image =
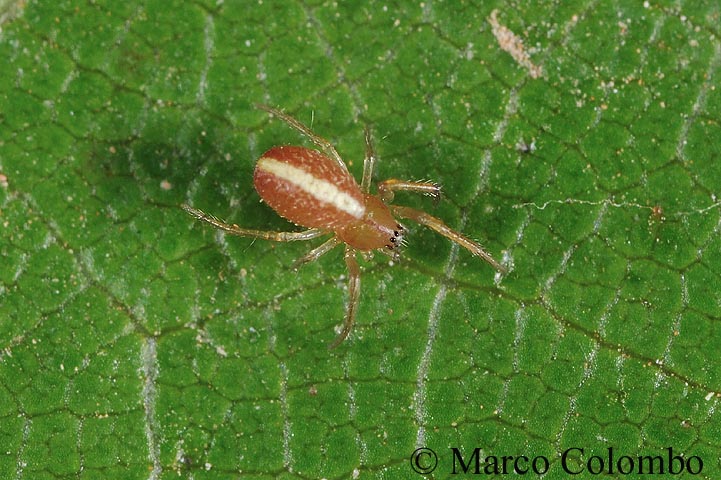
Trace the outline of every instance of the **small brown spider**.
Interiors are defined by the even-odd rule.
[[[345,244],[345,261],[349,274],[349,297],[343,329],[328,348],[333,349],[346,339],[354,325],[360,291],[360,268],[355,257],[358,251],[366,260],[376,250],[398,259],[397,247],[402,244],[405,229],[394,217],[408,219],[429,227],[487,262],[500,272],[505,270],[480,245],[447,226],[441,220],[421,211],[412,208],[390,204],[396,191],[411,191],[438,197],[441,189],[432,182],[418,182],[390,179],[378,183],[378,194],[370,194],[370,185],[376,156],[369,130],[365,129],[366,150],[361,185],[357,184],[333,145],[297,120],[277,109],[263,105],[256,106],[277,117],[307,137],[326,153],[304,147],[292,146],[273,147],[261,156],[254,171],[254,185],[261,198],[280,215],[297,225],[307,227],[305,231],[285,232],[253,230],[225,223],[215,217],[188,205],[181,205],[192,216],[232,235],[260,238],[280,242],[314,239],[323,235],[332,234],[331,238],[296,261],[294,267],[317,259],[339,244]]]

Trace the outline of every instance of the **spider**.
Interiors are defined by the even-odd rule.
[[[208,223],[229,234],[281,242],[309,240],[332,233],[331,238],[295,261],[293,268],[317,259],[338,245],[343,244],[345,248],[344,259],[349,273],[348,286],[349,297],[342,330],[328,348],[333,350],[346,339],[353,328],[360,297],[360,268],[356,258],[356,252],[368,261],[374,251],[379,251],[397,260],[399,256],[397,250],[404,242],[405,229],[395,218],[407,219],[426,226],[456,243],[487,262],[500,272],[506,271],[481,245],[447,226],[443,221],[424,212],[408,207],[390,204],[396,191],[416,192],[438,198],[440,194],[440,187],[432,182],[390,179],[377,183],[378,194],[370,194],[371,181],[376,157],[369,128],[365,127],[365,156],[360,187],[331,143],[294,118],[275,108],[264,105],[255,106],[278,118],[305,136],[325,153],[301,146],[276,146],[264,153],[257,162],[254,172],[254,185],[261,198],[282,217],[308,230],[285,232],[255,230],[224,222],[196,208],[183,203],[182,208],[195,218]]]

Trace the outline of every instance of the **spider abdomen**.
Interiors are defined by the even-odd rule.
[[[317,150],[295,146],[280,146],[272,148],[262,155],[256,165],[254,176],[254,186],[263,200],[281,216],[298,225],[332,231],[336,231],[362,219],[366,210],[364,196],[355,180],[347,170]]]
[[[280,215],[298,225],[335,232],[347,244],[359,250],[366,251],[377,249],[394,249],[401,242],[403,229],[393,217],[387,206],[375,195],[363,194],[359,186],[347,169],[317,150],[295,146],[281,146],[272,148],[262,155],[255,166],[254,185],[262,199]]]

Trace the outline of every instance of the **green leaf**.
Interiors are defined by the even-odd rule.
[[[0,445],[0,478],[21,478],[418,478],[408,458],[420,446],[438,454],[437,479],[452,474],[455,448],[472,469],[474,448],[483,471],[494,475],[486,456],[546,457],[551,478],[564,478],[562,454],[576,472],[594,455],[624,457],[681,455],[693,469],[696,456],[703,461],[702,479],[719,477],[721,452],[721,325],[721,147],[721,48],[718,3],[531,2],[508,7],[480,2],[419,3],[239,1],[39,2],[0,1]],[[309,143],[285,125],[253,107],[258,102],[281,107],[335,143],[357,178],[362,170],[364,125],[371,125],[380,157],[376,178],[433,179],[445,187],[441,203],[400,193],[397,202],[429,211],[483,244],[511,270],[503,275],[437,235],[413,224],[401,264],[390,266],[384,256],[364,263],[357,327],[337,350],[326,350],[345,314],[346,276],[340,248],[293,273],[291,263],[320,242],[281,244],[222,235],[185,214],[178,206],[185,202],[249,229],[295,230],[260,202],[251,185],[255,159],[271,145]]]

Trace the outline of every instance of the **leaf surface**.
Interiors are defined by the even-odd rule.
[[[572,447],[565,466],[577,472],[592,455],[667,455],[702,458],[704,479],[720,475],[721,222],[719,4],[711,3],[538,2],[510,8],[478,2],[392,5],[372,2],[77,2],[0,2],[0,410],[1,478],[350,478],[417,478],[408,459],[417,447],[432,448],[438,456],[437,479],[454,470],[453,446],[469,460],[476,447],[481,457],[510,455],[548,458],[548,478],[564,478],[562,455]],[[186,202],[245,228],[296,230],[261,203],[250,182],[255,159],[274,144],[309,144],[285,125],[252,106],[259,102],[281,107],[335,144],[358,179],[362,170],[364,124],[372,127],[379,156],[376,178],[433,179],[445,187],[441,203],[400,193],[395,201],[431,212],[483,244],[511,270],[504,276],[437,235],[413,224],[402,263],[391,266],[382,255],[363,263],[361,304],[352,338],[331,352],[326,349],[343,317],[347,292],[341,248],[294,272],[290,264],[320,242],[281,244],[224,236],[187,216],[178,206]]]

